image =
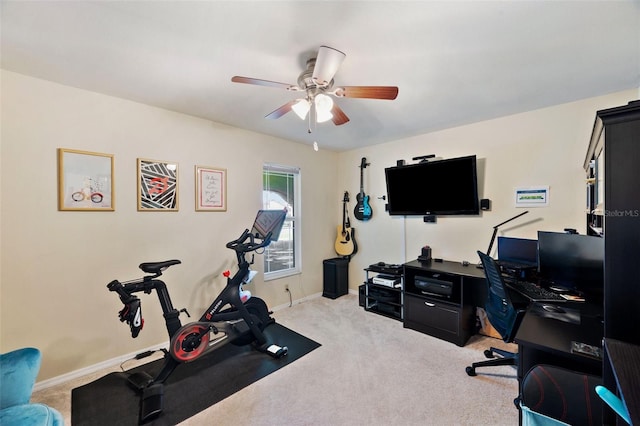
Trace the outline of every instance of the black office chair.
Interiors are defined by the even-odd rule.
[[[525,310],[514,307],[511,301],[509,294],[505,288],[504,282],[498,264],[489,256],[479,251],[478,254],[485,272],[487,287],[487,300],[485,306],[485,310],[489,321],[494,328],[500,335],[505,343],[512,343],[515,335],[524,315]],[[518,354],[492,347],[484,352],[485,357],[493,359],[473,363],[471,366],[466,366],[466,373],[470,376],[476,376],[476,368],[480,367],[510,365],[517,366],[518,360]],[[499,358],[494,358],[496,354],[502,356]]]
[[[523,425],[575,425],[594,426],[602,424],[602,412],[603,404],[596,391],[596,387],[603,382],[600,377],[549,365],[539,364],[526,373],[521,386],[520,404]]]

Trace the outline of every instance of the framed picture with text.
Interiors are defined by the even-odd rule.
[[[226,169],[195,165],[195,172],[196,203],[195,207],[196,211],[226,211]]]
[[[138,158],[137,161],[137,184],[138,211],[178,211],[178,164],[173,162],[169,162]]]
[[[114,194],[114,155],[100,153],[59,148],[58,153],[58,210],[63,211],[115,211]]]

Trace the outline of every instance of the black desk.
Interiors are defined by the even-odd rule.
[[[566,368],[576,371],[602,376],[602,360],[571,352],[572,341],[575,341],[601,347],[604,329],[602,321],[601,309],[587,303],[568,303],[559,305],[567,308],[580,310],[580,323],[577,324],[539,315],[535,313],[539,308],[535,303],[529,306],[515,337],[515,341],[518,345],[519,351],[518,379],[520,383],[528,370],[537,364],[548,364]]]

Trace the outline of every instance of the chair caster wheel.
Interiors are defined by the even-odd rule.
[[[465,370],[468,375],[471,376],[476,376],[475,368],[468,366]]]
[[[485,357],[488,358],[494,358],[494,355],[492,351],[490,350],[485,350],[484,353]]]

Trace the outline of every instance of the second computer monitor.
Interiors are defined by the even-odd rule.
[[[554,284],[584,293],[587,297],[591,296],[592,300],[601,298],[603,293],[604,273],[604,241],[601,237],[555,232],[548,232],[538,231],[538,269],[540,277]]]
[[[534,267],[537,265],[537,240],[520,238],[506,237],[498,236],[497,252],[498,258],[501,261],[511,262]]]

